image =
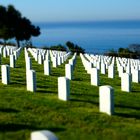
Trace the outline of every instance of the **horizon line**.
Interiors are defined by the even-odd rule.
[[[31,21],[34,23],[77,23],[84,22],[82,23],[93,22],[129,22],[127,21],[132,22],[130,21],[135,22],[136,22],[140,21],[140,19],[114,19],[112,20],[83,20],[75,21],[77,20],[66,21],[68,20],[64,21]]]

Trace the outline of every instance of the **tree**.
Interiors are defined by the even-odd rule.
[[[78,54],[83,53],[85,53],[85,50],[81,47],[76,44],[73,43],[69,41],[67,42],[66,43],[66,44],[69,50],[73,53],[77,52],[76,53]]]
[[[14,35],[18,45],[19,48],[20,44],[20,41],[26,40],[26,41],[30,40],[31,36],[38,36],[40,33],[40,28],[39,27],[35,27],[35,26],[31,24],[30,20],[24,17],[20,19],[19,18],[18,24],[14,31],[15,34]]]
[[[0,38],[3,39],[6,44],[6,40],[7,40],[13,37],[10,30],[9,25],[8,19],[7,10],[4,6],[0,6]]]
[[[20,47],[20,41],[27,40],[25,41],[31,40],[29,39],[33,36],[37,36],[40,35],[40,28],[38,27],[34,27],[36,26],[32,25],[31,21],[25,17],[22,17],[22,14],[17,10],[16,10],[14,6],[10,5],[7,8],[2,6],[0,8],[0,14],[1,12],[1,10],[3,14],[1,14],[0,15],[0,29],[1,27],[0,32],[0,38],[2,38],[6,40],[11,38],[15,38],[15,39],[17,42],[17,46]]]

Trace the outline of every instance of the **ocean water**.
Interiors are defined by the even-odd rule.
[[[40,47],[56,45],[60,44],[65,45],[66,41],[71,41],[80,46],[84,48],[86,52],[91,53],[102,53],[112,49],[116,50],[121,47],[125,48],[132,44],[136,43],[136,44],[140,43],[140,21],[103,21],[97,22],[78,22],[48,23],[36,23],[41,29],[41,34],[40,36],[36,38],[32,38],[33,45]]]

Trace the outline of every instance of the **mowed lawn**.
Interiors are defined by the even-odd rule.
[[[115,96],[115,113],[112,117],[105,114],[99,112],[99,87],[93,86],[90,85],[90,75],[86,73],[80,58],[78,55],[74,71],[74,80],[70,81],[70,100],[66,102],[58,99],[58,93],[57,84],[58,77],[65,75],[65,63],[57,68],[51,68],[51,76],[44,76],[43,66],[36,63],[32,57],[32,67],[36,71],[37,81],[37,93],[28,92],[26,89],[26,80],[24,51],[23,50],[20,56],[16,63],[16,68],[10,68],[10,75],[11,83],[8,85],[3,85],[1,82],[1,69],[0,72],[0,140],[30,140],[30,132],[38,130],[49,130],[55,133],[60,140],[94,140],[98,139],[115,140],[140,140],[140,84],[132,83],[132,93],[122,92],[121,89],[121,81],[117,73],[115,79],[109,79],[107,75],[100,75],[100,85],[110,85],[114,88]],[[9,64],[9,58],[2,58],[2,64]]]

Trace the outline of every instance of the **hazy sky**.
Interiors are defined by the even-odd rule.
[[[7,6],[5,5],[11,4],[15,6],[23,15],[27,17],[31,20],[35,22],[42,21],[85,21],[106,20],[133,20],[140,20],[140,0],[0,0],[0,4]]]

